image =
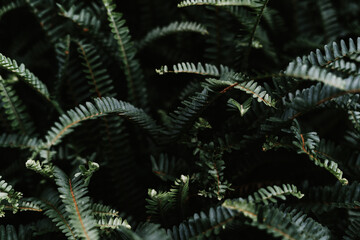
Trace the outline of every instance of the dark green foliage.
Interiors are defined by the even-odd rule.
[[[190,0],[173,2],[165,0],[103,1],[45,0],[0,1],[0,147],[1,152],[0,185],[0,239],[88,239],[164,240],[211,239],[278,239],[295,240],[360,239],[360,37],[359,2],[355,0],[277,0]]]

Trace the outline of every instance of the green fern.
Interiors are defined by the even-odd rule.
[[[260,6],[258,2],[255,0],[186,0],[188,1],[183,1],[178,4],[177,6],[180,7],[184,7],[198,5],[205,5],[224,6],[239,6],[254,7],[258,7]]]
[[[162,68],[156,70],[157,73],[161,75],[168,73],[176,73],[174,74],[183,73],[200,75],[208,77],[220,77],[224,75],[229,73],[230,71],[228,67],[221,65],[220,64],[220,69],[214,65],[208,64],[206,63],[204,67],[200,62],[196,65],[193,63],[185,62],[183,63],[179,63],[175,65],[173,65],[173,70],[169,70],[169,67],[165,65],[165,66],[160,67]]]
[[[3,4],[3,5],[0,9],[0,19],[1,19],[3,15],[11,11],[19,8],[24,6],[25,5],[25,1],[23,0],[18,0],[14,1],[7,1],[10,3],[7,3]]]
[[[240,213],[244,216],[250,219],[249,225],[253,226],[262,230],[264,230],[275,237],[280,237],[283,239],[330,239],[330,231],[325,227],[300,212],[286,208],[280,207],[279,208],[271,206],[265,207],[259,207],[254,204],[239,199],[239,200],[226,200],[223,205],[224,207]]]
[[[138,61],[135,57],[136,51],[134,44],[131,40],[129,33],[129,29],[125,26],[125,22],[122,18],[122,14],[114,11],[116,7],[112,0],[103,0],[107,13],[111,29],[118,44],[118,51],[122,59],[123,67],[126,78],[128,83],[129,99],[134,105],[141,107],[147,107],[147,96],[146,89],[144,86],[143,78],[144,78]]]
[[[0,183],[0,217],[4,217],[5,215],[4,208],[5,210],[6,205],[10,206],[14,214],[15,213],[18,211],[19,207],[19,201],[22,197],[22,193],[15,191],[12,186],[3,180],[1,180]],[[0,179],[2,178],[0,175]]]
[[[39,80],[36,76],[27,69],[26,69],[24,64],[20,64],[20,67],[16,61],[11,59],[7,57],[2,54],[0,54],[0,67],[1,67],[16,74],[18,76],[25,81],[26,85],[27,84],[35,90],[46,99],[51,102],[50,97],[50,96],[47,88],[45,84]]]
[[[189,32],[198,33],[202,35],[208,35],[208,32],[205,27],[198,23],[194,22],[181,22],[175,21],[166,26],[162,27],[163,28],[158,27],[154,29],[147,33],[147,34],[138,44],[139,49],[143,48],[151,43],[156,40],[163,37],[173,34],[183,32]]]
[[[87,191],[83,184],[82,180],[78,178],[69,179],[59,168],[54,168],[55,181],[58,186],[58,190],[66,211],[69,217],[69,222],[73,228],[76,236],[86,239],[98,239],[99,234],[96,228],[96,222],[91,214],[90,201],[89,197],[85,196]]]
[[[11,127],[16,131],[24,135],[28,135],[30,136],[33,132],[35,127],[26,110],[25,106],[22,102],[18,97],[12,85],[5,82],[0,75],[0,90],[1,100],[5,109],[5,113],[8,115],[8,119],[11,123]]]
[[[113,98],[106,98],[99,98],[95,99],[95,105],[89,102],[85,103],[86,107],[84,105],[80,105],[76,108],[72,110],[67,111],[67,113],[60,116],[59,121],[55,123],[55,126],[50,129],[45,137],[46,141],[46,146],[50,147],[59,143],[64,136],[72,131],[74,127],[78,125],[83,121],[100,117],[111,113],[115,113],[137,123],[138,124],[151,134],[157,135],[160,131],[160,129],[156,124],[154,120],[152,119],[141,110],[136,108],[130,104],[125,102],[119,101]]]

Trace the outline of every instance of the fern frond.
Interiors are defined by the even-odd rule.
[[[144,111],[139,109],[128,103],[117,100],[113,98],[103,97],[105,98],[97,98],[94,100],[95,104],[88,102],[75,108],[68,111],[64,114],[59,117],[59,122],[56,122],[54,127],[50,129],[45,137],[47,144],[47,148],[53,146],[59,143],[64,136],[72,131],[74,127],[78,126],[82,122],[90,119],[94,119],[108,114],[115,113],[128,119],[138,124],[152,135],[157,136],[161,131],[160,127],[158,127],[154,120],[147,115]]]
[[[321,213],[330,211],[335,208],[356,209],[360,208],[360,195],[359,197],[360,186],[359,182],[354,182],[349,185],[344,185],[337,183],[331,186],[313,187],[306,186],[304,192],[305,193],[304,202],[300,202],[294,205],[297,207],[305,211],[309,211],[321,214]]]
[[[265,206],[260,207],[252,203],[247,202],[242,199],[236,200],[227,200],[223,203],[223,207],[239,212],[244,216],[250,219],[249,225],[253,226],[259,229],[264,230],[275,237],[280,237],[285,240],[295,239],[300,240],[306,240],[311,239],[315,240],[324,239],[330,239],[330,231],[325,227],[297,210],[285,209],[283,207]]]
[[[327,0],[318,0],[317,3],[318,6],[321,14],[323,26],[328,40],[332,40],[337,38],[337,37],[341,35],[342,31],[342,27],[340,26],[336,11],[334,6],[331,1]]]
[[[124,227],[130,229],[131,229],[131,227],[127,221],[122,219],[123,218],[114,217],[116,218],[111,217],[107,219],[103,218],[102,218],[97,221],[97,225],[101,230],[106,229],[115,229],[120,227]]]
[[[64,6],[58,3],[57,5],[60,11],[59,14],[64,17],[71,20],[74,23],[81,28],[84,33],[91,31],[94,32],[98,32],[100,29],[101,23],[98,17],[92,12],[91,12],[86,8],[80,8],[83,6],[75,5],[76,4],[72,5],[71,6],[67,11]]]
[[[98,203],[93,203],[92,205],[91,203],[92,214],[94,214],[94,216],[98,216],[101,217],[106,216],[119,217],[119,212],[116,210],[110,208],[109,206]]]
[[[180,178],[175,180],[174,184],[170,190],[173,200],[180,211],[181,211],[182,215],[185,215],[186,209],[186,203],[189,197],[189,191],[190,177],[188,176],[181,175],[181,177]]]
[[[146,199],[147,203],[146,208],[146,212],[151,215],[153,220],[156,220],[165,221],[166,217],[166,214],[175,206],[175,202],[173,200],[173,194],[170,192],[163,192],[161,191],[157,192],[156,190],[152,189],[148,189],[148,194],[149,198]]]
[[[351,220],[345,231],[346,235],[344,236],[343,237],[344,240],[348,240],[357,239],[360,237],[359,232],[360,234],[360,221],[358,220],[353,220],[352,222]]]
[[[64,39],[60,39],[58,43],[55,45],[55,49],[56,57],[58,64],[57,80],[54,86],[54,94],[55,96],[59,96],[60,92],[60,88],[64,80],[64,77],[66,73],[67,69],[69,65],[70,51],[70,46],[71,40],[70,35],[67,35]]]
[[[31,227],[27,226],[20,225],[18,231],[16,229],[13,225],[9,225],[3,226],[5,225],[0,225],[0,239],[3,240],[31,240],[32,238],[32,233],[33,231]]]
[[[0,9],[0,19],[1,19],[3,15],[11,11],[21,7],[25,5],[25,0],[11,0],[13,1],[9,1],[9,3],[2,3],[3,6]]]
[[[115,93],[114,92],[114,88],[112,80],[107,72],[105,67],[99,55],[97,49],[93,45],[82,42],[77,42],[79,47],[79,54],[83,61],[84,70],[83,70],[86,75],[86,77],[89,81],[88,83],[93,87],[92,91],[94,95],[100,98],[103,96],[114,97]]]
[[[202,35],[206,35],[209,33],[208,32],[204,26],[198,23],[194,22],[187,22],[189,21],[181,22],[175,21],[166,26],[162,27],[158,27],[154,29],[147,33],[147,34],[138,44],[139,49],[143,48],[151,43],[156,40],[163,37],[174,34],[184,32],[189,32],[198,33]]]
[[[360,77],[353,77],[351,76],[345,79],[345,90],[343,90],[325,85],[317,84],[310,87],[301,91],[297,91],[295,96],[289,93],[289,98],[291,101],[291,103],[286,104],[292,109],[285,111],[284,117],[290,119],[294,119],[301,115],[305,112],[323,104],[327,103],[337,98],[347,94],[352,94],[360,92]]]
[[[64,38],[66,33],[65,26],[62,22],[59,21],[58,17],[58,13],[54,3],[54,1],[47,1],[45,2],[41,0],[25,0],[33,13],[38,20],[40,25],[51,43],[54,45],[56,44],[58,40]]]
[[[56,192],[52,191],[46,191],[43,195],[45,196],[40,200],[35,199],[31,199],[31,200],[39,205],[44,213],[56,226],[58,228],[63,232],[68,239],[77,239],[77,236],[74,230],[74,228],[69,221],[69,213],[68,213],[64,204],[62,204],[61,200]]]
[[[169,67],[165,65],[160,67],[162,68],[156,70],[157,73],[161,75],[169,73],[173,73],[177,74],[180,73],[193,74],[200,75],[208,77],[220,77],[224,75],[229,73],[231,71],[228,67],[221,65],[220,64],[220,69],[214,65],[206,63],[205,64],[204,66],[200,63],[197,64],[197,67],[194,63],[184,62],[183,63],[179,63],[175,65],[173,65],[173,70],[169,70]]]
[[[118,44],[118,50],[122,60],[124,72],[128,83],[129,101],[135,105],[143,108],[147,108],[147,92],[145,87],[144,78],[139,62],[136,58],[136,49],[129,33],[129,29],[125,25],[125,20],[122,19],[123,15],[120,13],[114,11],[116,7],[112,0],[103,0],[107,12],[109,23],[110,21],[110,27]]]
[[[71,5],[67,11],[64,6],[60,4],[58,4],[60,11],[60,15],[72,21],[75,26],[76,26],[78,30],[85,34],[87,34],[106,51],[106,53],[110,55],[114,59],[121,61],[117,53],[117,43],[112,34],[106,34],[100,30],[102,25],[100,18],[97,13],[95,13],[87,8],[83,8],[76,5]]]
[[[148,223],[142,223],[138,225],[135,231],[140,240],[141,239],[147,240],[156,239],[171,240],[171,238],[167,235],[165,230],[158,224]]]
[[[160,154],[158,158],[151,156],[152,170],[153,173],[157,176],[164,181],[169,181],[167,180],[173,181],[175,180],[178,172],[179,166],[181,166],[181,161],[177,160],[173,157],[171,158],[166,154]]]
[[[258,8],[256,7],[262,6],[255,0],[188,0],[180,2],[177,6],[180,7],[178,8],[185,7],[199,5],[203,5],[222,6],[240,6]]]
[[[34,201],[30,198],[24,198],[19,201],[19,205],[18,210],[21,211],[29,211],[38,212],[42,212],[44,211],[38,203],[37,201]],[[11,209],[13,208],[10,206],[5,206],[8,207]]]
[[[33,123],[28,114],[25,106],[15,91],[11,84],[7,84],[0,75],[0,91],[1,101],[3,102],[3,106],[8,117],[8,119],[11,123],[11,127],[15,130],[19,131],[22,135],[30,135],[34,132],[35,128]]]
[[[96,228],[96,222],[91,214],[90,201],[89,197],[84,195],[87,194],[87,190],[84,186],[82,180],[78,178],[69,179],[59,168],[55,168],[54,173],[55,177],[55,181],[58,186],[58,190],[61,198],[69,217],[69,222],[74,229],[75,234],[79,237],[87,239],[99,239],[99,234]]]
[[[290,128],[294,134],[297,141],[293,141],[293,143],[298,149],[298,154],[307,154],[310,160],[314,161],[315,165],[322,167],[328,171],[332,174],[343,184],[348,184],[348,180],[345,178],[343,178],[343,172],[338,168],[338,164],[336,162],[326,159],[323,161],[319,158],[315,151],[314,151],[317,147],[320,140],[316,132],[311,132],[304,134],[300,133],[300,128],[297,121],[294,121],[295,124]]]
[[[252,95],[253,98],[257,99],[258,102],[262,102],[268,106],[273,107],[275,107],[276,102],[271,97],[258,83],[253,80],[245,81],[237,77],[234,77],[235,81],[228,80],[206,79],[206,82],[210,85],[207,85],[211,88],[212,87],[220,88],[218,87],[228,87],[221,91],[225,93],[225,92],[230,89],[237,89],[242,91],[248,94]]]
[[[27,84],[35,90],[42,96],[49,101],[51,101],[49,93],[47,88],[45,84],[38,79],[34,74],[27,69],[26,69],[24,64],[20,64],[20,67],[16,61],[9,58],[0,53],[0,67],[1,67],[16,74],[18,76]]]
[[[341,89],[341,90],[345,90],[345,87],[346,83],[342,78],[337,76],[338,75],[333,74],[325,69],[322,69],[318,67],[314,66],[310,66],[303,64],[296,64],[292,62],[288,66],[285,72],[284,73],[285,76],[307,80],[316,81],[318,81],[330,86]]]
[[[331,46],[326,45],[325,44],[323,53],[320,49],[317,49],[314,54],[314,52],[312,52],[307,56],[303,57],[303,59],[298,58],[297,62],[301,62],[305,64],[308,63],[318,66],[324,66],[332,64],[332,63],[345,57],[349,57],[350,58],[360,53],[360,37],[358,37],[355,44],[355,41],[351,38],[349,38],[348,43],[348,44],[343,40],[340,41],[340,45],[335,42],[333,42]]]
[[[30,137],[25,135],[12,134],[8,134],[4,133],[5,134],[0,135],[0,146],[5,148],[9,147],[12,148],[29,149],[34,150],[40,146],[42,142],[38,139],[34,137]]]
[[[203,212],[196,213],[190,218],[186,221],[182,223],[178,226],[175,226],[171,229],[167,229],[167,234],[173,238],[171,239],[183,239],[181,240],[190,239],[201,239],[208,238],[212,235],[218,235],[223,228],[228,224],[234,221],[237,216],[238,216],[237,212],[230,209],[219,206],[215,208],[210,208],[207,214]]]
[[[264,203],[266,206],[270,202],[276,203],[278,198],[283,199],[281,200],[286,200],[286,195],[291,195],[300,199],[304,196],[297,188],[296,186],[288,184],[283,184],[282,187],[276,186],[277,185],[271,186],[267,186],[269,187],[259,189],[258,191],[253,194],[248,196],[247,200],[250,204],[251,202],[256,203]]]
[[[5,214],[4,210],[6,206],[4,203],[5,201],[8,206],[11,206],[13,213],[15,213],[18,211],[19,205],[19,201],[22,197],[22,193],[15,191],[12,186],[3,180],[1,180],[2,176],[0,176],[0,217],[3,217]]]
[[[191,101],[187,100],[182,102],[185,107],[179,107],[174,113],[170,114],[171,118],[171,129],[168,130],[169,137],[173,140],[177,139],[180,135],[190,128],[191,128],[193,124],[197,119],[205,108],[206,108],[208,104],[209,96],[208,89],[204,88],[202,92],[195,93],[195,96],[191,98]]]

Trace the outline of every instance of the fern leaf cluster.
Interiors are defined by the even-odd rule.
[[[278,1],[258,0],[189,0],[174,2],[163,0],[103,1],[47,0],[0,1],[0,149],[1,153],[0,182],[0,239],[136,239],[288,239],[358,239],[360,227],[360,63],[360,3],[355,0]]]

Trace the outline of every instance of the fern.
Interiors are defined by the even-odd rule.
[[[26,111],[25,105],[23,105],[22,101],[18,98],[14,89],[10,84],[6,84],[0,76],[0,89],[1,101],[4,103],[3,106],[6,109],[5,112],[8,116],[8,119],[11,123],[13,129],[18,131],[22,134],[27,135],[31,135],[34,130],[34,125]]]
[[[143,48],[148,45],[152,42],[158,39],[166,36],[169,35],[181,32],[189,32],[198,33],[202,35],[206,35],[209,33],[208,32],[205,27],[198,23],[194,22],[181,22],[175,21],[166,26],[162,28],[158,27],[150,31],[138,44],[139,48]]]
[[[250,219],[249,225],[266,230],[267,232],[275,237],[280,237],[283,239],[330,239],[330,233],[328,229],[300,212],[293,210],[268,206],[270,207],[258,207],[255,205],[239,199],[240,200],[229,201],[224,202],[223,206],[239,213]]]
[[[266,206],[270,202],[276,203],[277,201],[276,197],[277,198],[284,200],[286,199],[285,195],[291,195],[296,197],[300,199],[305,195],[298,191],[296,186],[288,184],[283,184],[282,187],[276,186],[269,186],[265,188],[260,189],[252,195],[251,195],[247,197],[247,201],[250,202],[258,203],[263,202]]]
[[[40,140],[36,138],[30,137],[26,135],[10,134],[4,134],[0,135],[0,146],[6,148],[8,147],[13,148],[28,149],[35,150],[40,144]]]
[[[90,44],[83,43],[78,41],[79,48],[78,48],[80,55],[83,60],[83,64],[85,68],[84,71],[86,75],[90,85],[93,87],[94,95],[100,98],[103,96],[114,97],[113,89],[114,89],[112,81],[110,77],[104,68],[100,58],[97,53],[96,48]]]
[[[335,75],[323,69],[313,66],[309,68],[309,66],[307,65],[301,65],[299,64],[295,65],[294,63],[290,63],[285,72],[284,75],[296,78],[322,82],[327,85],[344,90],[345,90],[345,82],[342,78]]]
[[[27,226],[20,225],[17,232],[16,228],[12,225],[8,225],[4,226],[5,225],[0,225],[0,238],[3,240],[11,240],[15,239],[20,240],[28,240],[32,239],[32,231],[31,227]]]
[[[162,68],[156,70],[157,73],[161,75],[168,73],[176,73],[174,74],[181,73],[195,74],[209,77],[220,77],[230,72],[229,68],[225,66],[220,65],[220,70],[214,65],[208,64],[206,63],[204,67],[201,63],[197,63],[197,67],[194,63],[185,62],[187,63],[179,63],[173,66],[173,70],[169,70],[169,67],[165,65],[165,66],[160,67]]]
[[[18,0],[14,1],[9,1],[9,3],[4,4],[0,9],[0,19],[1,19],[3,15],[11,11],[19,8],[24,6],[25,5],[25,1],[23,0]]]
[[[122,14],[120,13],[114,12],[116,6],[113,4],[112,0],[102,0],[106,8],[111,29],[118,44],[119,52],[122,59],[124,72],[128,82],[129,100],[136,105],[140,107],[147,107],[147,95],[146,90],[144,86],[143,79],[143,75],[141,71],[140,65],[138,61],[135,57],[136,51],[134,44],[131,40],[129,33],[129,29],[125,26],[124,27],[125,22],[122,18]]]
[[[50,129],[45,137],[47,143],[47,147],[50,147],[59,143],[64,136],[72,131],[72,127],[73,128],[83,121],[96,118],[112,113],[116,113],[129,119],[137,123],[152,134],[159,134],[160,129],[152,119],[148,116],[141,110],[136,108],[130,104],[125,102],[119,101],[113,98],[99,98],[95,100],[95,105],[89,102],[85,103],[86,107],[81,105],[73,110],[70,110],[59,118],[59,122],[55,123],[55,126]]]
[[[20,67],[16,61],[9,58],[1,54],[0,55],[0,66],[5,69],[14,73],[18,76],[25,81],[26,85],[27,84],[35,90],[46,99],[51,102],[50,97],[50,96],[47,88],[45,84],[39,80],[36,76],[27,69],[26,69],[24,64],[20,64]]]
[[[175,239],[201,239],[210,237],[213,234],[218,235],[223,227],[232,222],[233,222],[238,215],[235,211],[220,206],[215,208],[210,208],[208,214],[204,213],[205,212],[195,213],[190,219],[185,222],[180,224],[179,227],[175,226],[171,229],[167,230],[168,235]]]
[[[80,237],[87,239],[98,239],[98,232],[96,228],[96,223],[95,219],[91,215],[90,201],[88,197],[84,195],[88,192],[84,186],[81,179],[77,178],[70,179],[59,169],[55,168],[54,172],[56,184],[58,185],[58,190],[63,203],[66,206],[65,209],[69,216],[69,222],[74,229],[75,234]]]
[[[3,211],[6,206],[4,203],[9,205],[14,213],[16,213],[18,211],[19,207],[19,201],[22,197],[22,193],[18,192],[15,191],[12,186],[3,180],[1,180],[0,183],[0,203],[1,201],[0,210],[0,215],[2,218],[5,214],[5,212]],[[0,179],[2,178],[0,175]]]
[[[221,1],[215,0],[186,0],[188,1],[183,1],[178,4],[178,7],[184,7],[196,5],[205,5],[224,6],[238,6],[255,7],[259,7],[259,3],[255,0],[219,0]]]

